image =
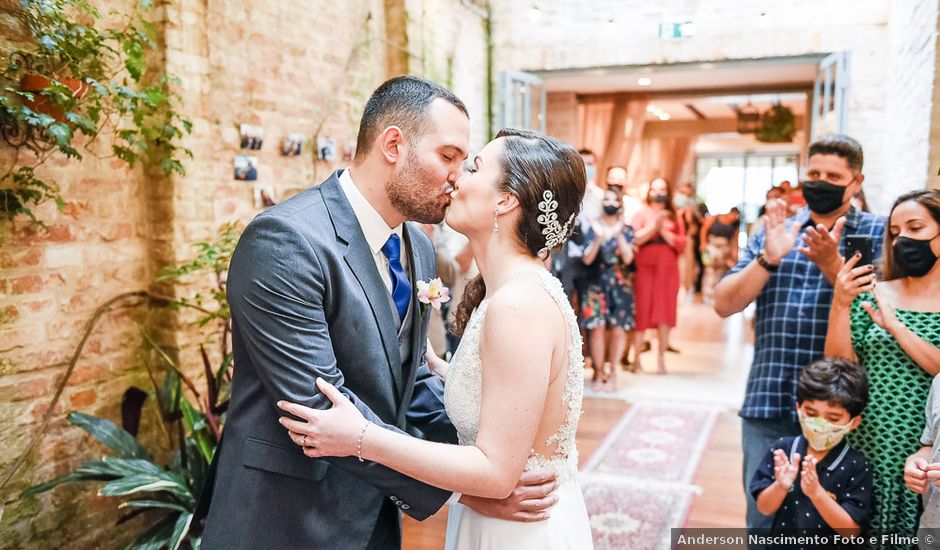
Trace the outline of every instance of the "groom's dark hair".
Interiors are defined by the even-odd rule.
[[[427,114],[434,99],[441,98],[452,104],[469,117],[467,109],[463,102],[445,87],[420,77],[407,75],[393,78],[386,81],[375,90],[365,106],[359,127],[355,160],[360,163],[371,150],[373,143],[380,132],[390,126],[398,126],[409,139],[415,140],[431,129],[432,122]]]

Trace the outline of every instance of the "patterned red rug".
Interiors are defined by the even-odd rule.
[[[619,549],[643,550],[669,547],[670,528],[683,526],[693,495],[700,490],[692,482],[717,417],[717,410],[669,403],[638,403],[633,405],[608,435],[582,470],[581,484],[590,516],[596,550]]]

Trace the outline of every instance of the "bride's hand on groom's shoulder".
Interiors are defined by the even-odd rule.
[[[359,434],[367,422],[361,413],[344,394],[324,379],[318,378],[316,382],[318,388],[333,404],[332,408],[325,410],[315,409],[287,401],[279,401],[276,406],[299,420],[283,416],[278,420],[289,432],[292,441],[303,449],[304,454],[310,457],[333,456],[341,457],[357,455]]]

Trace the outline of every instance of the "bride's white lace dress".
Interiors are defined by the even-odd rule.
[[[543,456],[533,451],[526,464],[526,470],[547,467],[557,471],[560,486],[556,493],[560,500],[550,509],[550,519],[531,523],[507,521],[482,515],[459,504],[450,507],[445,550],[472,550],[483,549],[502,550],[593,549],[589,520],[577,479],[578,456],[575,437],[581,410],[583,387],[583,368],[582,343],[575,316],[559,281],[546,271],[540,273],[539,278],[565,317],[570,337],[565,388],[562,399],[567,408],[564,421],[557,432],[545,441],[546,448],[556,445],[552,456]],[[482,387],[482,363],[479,350],[481,330],[489,302],[485,299],[474,312],[467,324],[460,344],[451,362],[445,385],[445,404],[448,415],[457,430],[460,445],[474,445],[478,433]]]

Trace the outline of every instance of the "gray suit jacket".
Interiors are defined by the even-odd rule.
[[[222,442],[214,460],[215,480],[203,541],[204,549],[257,548],[358,549],[400,541],[400,518],[391,503],[419,521],[438,511],[451,493],[416,481],[376,463],[360,463],[356,457],[313,459],[304,456],[277,420],[281,413],[275,402],[284,399],[324,410],[332,405],[315,387],[315,379],[321,376],[342,390],[371,422],[394,429],[415,426],[430,438],[452,442],[456,437],[443,409],[441,384],[423,361],[430,312],[413,298],[414,329],[410,364],[402,364],[396,321],[389,297],[357,219],[340,186],[337,172],[321,185],[308,190],[262,213],[248,225],[234,252],[228,276],[227,291],[233,318],[234,375],[231,401]],[[434,252],[429,238],[414,224],[405,224],[405,241],[413,280],[425,280],[435,275]]]

